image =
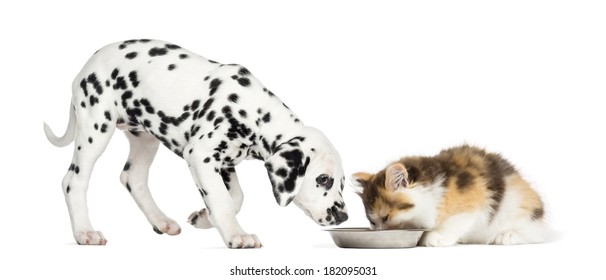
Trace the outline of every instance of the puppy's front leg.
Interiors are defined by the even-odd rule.
[[[211,163],[205,163],[204,161],[190,160],[190,168],[193,177],[205,202],[210,222],[217,228],[225,243],[230,248],[260,248],[262,245],[256,235],[246,233],[239,224],[236,218],[236,210],[233,202],[220,174],[220,168]]]

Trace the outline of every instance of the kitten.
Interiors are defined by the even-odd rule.
[[[545,225],[543,204],[539,196],[519,174],[512,165],[498,154],[489,153],[479,148],[466,145],[444,150],[434,157],[405,157],[374,174],[360,172],[352,175],[360,186],[359,194],[363,201],[367,216],[373,229],[428,229],[418,245],[433,246],[449,246],[458,243],[499,244],[507,245],[511,244],[534,243],[545,241],[547,230]]]

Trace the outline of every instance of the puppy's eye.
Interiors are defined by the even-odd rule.
[[[372,226],[376,226],[376,224],[372,221],[370,221],[370,223]]]
[[[389,215],[385,216],[382,218],[383,223],[387,222],[388,218],[389,220]]]
[[[316,179],[316,183],[320,185],[327,185],[330,179],[330,177],[326,174],[320,174]]]

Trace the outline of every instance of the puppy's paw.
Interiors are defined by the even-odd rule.
[[[247,248],[261,248],[262,246],[261,242],[260,241],[256,235],[252,234],[243,234],[241,235],[236,235],[232,237],[228,243],[228,248],[234,249]]]
[[[206,209],[201,209],[203,210],[193,212],[190,216],[189,215],[188,221],[191,225],[197,228],[206,229],[212,228],[213,226],[210,221],[209,218],[208,213]]]
[[[181,229],[179,225],[173,220],[169,218],[165,218],[153,224],[153,229],[156,233],[160,234],[164,234],[165,233],[169,235],[177,235],[181,233]]]
[[[420,243],[420,245],[426,246],[429,247],[440,247],[451,246],[456,244],[458,238],[440,233],[440,232],[433,231],[425,234],[422,239]]]
[[[103,235],[102,232],[98,231],[82,231],[74,234],[77,244],[82,245],[106,245],[107,241]]]

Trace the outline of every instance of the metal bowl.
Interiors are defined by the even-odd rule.
[[[338,247],[345,248],[406,248],[415,247],[425,230],[419,229],[397,230],[372,230],[368,228],[334,228],[332,229],[327,229],[335,243]]]

